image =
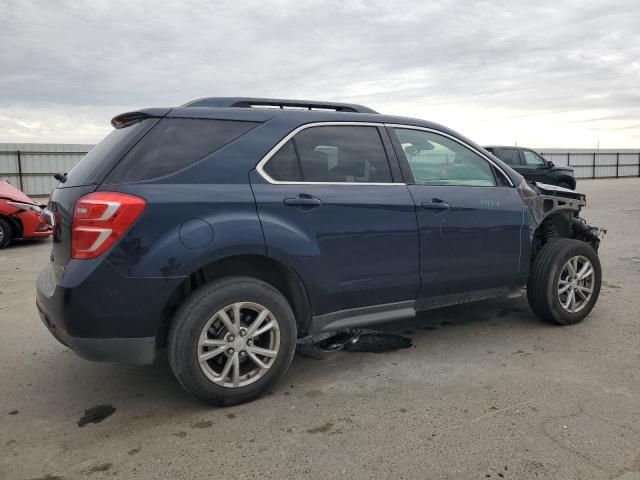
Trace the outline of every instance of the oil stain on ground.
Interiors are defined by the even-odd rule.
[[[103,464],[98,464],[91,467],[84,471],[85,474],[90,475],[94,473],[103,472],[107,471],[111,468],[113,464],[111,463],[101,463]]]
[[[100,423],[105,419],[113,414],[116,410],[112,405],[106,404],[98,405],[85,410],[84,414],[77,423],[79,427],[83,427],[90,423]]]
[[[329,431],[330,431],[333,426],[333,423],[329,422],[328,422],[323,425],[318,427],[307,430],[307,433],[313,433],[311,434],[320,433],[325,433]]]

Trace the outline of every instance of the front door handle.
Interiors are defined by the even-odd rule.
[[[446,210],[450,208],[450,205],[446,202],[442,200],[435,198],[428,202],[422,202],[422,209],[441,210]]]
[[[322,202],[319,198],[309,195],[301,194],[297,196],[292,198],[285,198],[283,201],[284,204],[288,206],[295,206],[305,210],[313,209],[322,206]]]

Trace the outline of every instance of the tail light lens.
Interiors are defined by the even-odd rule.
[[[77,201],[74,209],[71,240],[71,250],[72,258],[79,259],[88,259],[97,257],[106,251],[130,228],[146,207],[146,201],[140,197],[116,192],[96,192],[80,197]]]

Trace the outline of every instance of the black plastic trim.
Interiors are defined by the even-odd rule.
[[[415,300],[413,300],[362,307],[334,312],[312,318],[309,333],[316,333],[322,331],[340,329],[386,322],[412,317],[416,315]]]

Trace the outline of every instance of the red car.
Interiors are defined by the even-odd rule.
[[[42,213],[43,209],[25,194],[6,181],[0,181],[0,248],[6,247],[13,239],[20,238],[26,239],[39,238],[48,238],[52,233],[52,226],[43,222]]]

